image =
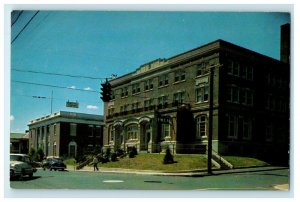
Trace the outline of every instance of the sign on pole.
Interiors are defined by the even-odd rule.
[[[78,108],[79,107],[79,103],[76,101],[77,102],[73,102],[67,101],[66,103],[66,107]]]

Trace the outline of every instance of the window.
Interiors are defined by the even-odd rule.
[[[247,67],[246,65],[240,68],[241,73],[241,77],[248,80],[253,80],[253,67],[248,65]]]
[[[238,127],[238,117],[234,114],[227,114],[227,121],[228,133],[227,133],[229,138],[236,139],[237,139]]]
[[[229,60],[228,63],[228,74],[236,76],[239,76],[240,74],[240,64],[238,62],[231,60]]]
[[[173,102],[178,104],[179,103],[183,103],[184,102],[185,92],[177,92],[179,93],[175,93],[173,97]]]
[[[252,120],[250,118],[244,117],[242,119],[243,138],[243,139],[248,140],[250,140],[252,135]]]
[[[197,69],[196,76],[199,76],[204,75],[209,73],[208,63],[209,64],[208,62],[204,62],[202,63],[201,63],[197,65]]]
[[[206,86],[203,86],[199,88],[196,89],[196,102],[198,103],[207,102],[208,100],[208,93],[209,95],[208,90],[209,89],[208,85],[204,85]]]
[[[88,125],[88,135],[89,137],[93,137],[94,136],[93,131],[94,133],[93,129],[94,131],[94,126],[92,125]]]
[[[158,105],[161,107],[166,107],[168,103],[168,96],[162,96],[158,98]]]
[[[55,136],[56,134],[56,124],[54,124],[53,127],[53,132]]]
[[[108,115],[113,115],[115,110],[115,108],[111,107],[108,109]]]
[[[127,128],[127,133],[128,139],[137,139],[137,135],[138,127],[136,124],[131,124],[133,125],[129,125]]]
[[[166,124],[164,122],[161,126],[161,131],[162,139],[165,139],[166,137],[170,137],[170,124]]]
[[[115,98],[115,93],[116,95],[115,91],[111,91],[111,100],[114,100]]]
[[[267,125],[266,123],[266,129],[265,133],[266,137],[266,141],[271,142],[273,139],[274,134],[273,125],[272,123],[268,123]]]
[[[176,71],[175,74],[175,82],[184,81],[185,79],[185,71],[179,70],[181,71]]]
[[[168,83],[168,74],[163,75],[159,76],[159,87],[168,85],[169,81]]]
[[[227,91],[227,101],[230,102],[235,103],[239,103],[239,88],[235,86],[228,86]]]
[[[240,97],[239,100],[241,104],[252,106],[253,104],[253,91],[252,91],[248,89],[240,89],[239,93]]]
[[[151,79],[146,81],[145,81],[144,85],[144,89],[145,91],[150,90],[154,89],[153,88],[153,80]]]
[[[134,103],[132,105],[132,110],[137,110],[139,107],[140,103],[138,102]]]
[[[121,97],[125,97],[128,96],[128,87],[125,87],[121,89]]]
[[[73,123],[70,123],[70,136],[76,136],[77,134],[77,124]]]
[[[110,142],[113,142],[114,140],[114,128],[111,124],[111,126],[109,126],[109,130],[108,135],[109,133],[109,138],[108,138]]]
[[[207,122],[207,117],[206,115],[202,115],[196,118],[196,138],[206,137],[207,136],[206,132]]]
[[[153,99],[148,99],[150,100],[145,100],[144,102],[144,106],[145,110],[151,109],[151,108],[153,105]]]
[[[96,132],[95,136],[99,137],[100,135],[101,137],[101,126],[96,126]]]
[[[132,87],[132,94],[136,94],[140,92],[140,90],[139,83],[135,83],[137,84],[133,84]]]
[[[57,151],[57,147],[56,142],[53,142],[53,156],[56,156],[57,152],[56,149]]]

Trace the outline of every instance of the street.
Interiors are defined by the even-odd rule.
[[[287,190],[287,184],[289,184],[289,171],[287,168],[275,167],[267,169],[250,170],[245,170],[245,172],[220,173],[210,176],[196,176],[192,177],[174,176],[164,176],[144,175],[117,173],[96,172],[78,171],[48,171],[38,170],[32,179],[26,178],[23,181],[15,180],[10,181],[10,185],[13,190],[18,189],[31,189],[35,191],[38,189],[70,189],[93,190],[233,190],[278,190],[283,185],[285,185],[283,190]]]

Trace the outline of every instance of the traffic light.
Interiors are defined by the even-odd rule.
[[[101,89],[102,93],[101,91],[101,98],[103,101],[104,102],[109,102],[111,99],[111,94],[112,92],[111,85],[106,78],[106,82],[101,84],[102,88]]]

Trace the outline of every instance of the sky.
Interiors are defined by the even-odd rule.
[[[290,22],[290,15],[286,13],[264,12],[172,12],[112,11],[34,11],[12,12],[11,41],[11,55],[10,74],[11,78],[10,91],[10,124],[11,132],[25,132],[28,128],[27,124],[33,119],[48,115],[52,112],[67,111],[103,115],[103,103],[100,97],[100,84],[108,77],[114,74],[121,76],[135,70],[141,65],[149,62],[158,58],[168,58],[219,39],[224,40],[276,59],[280,59],[280,26]],[[79,102],[79,108],[66,108],[66,101]]]

